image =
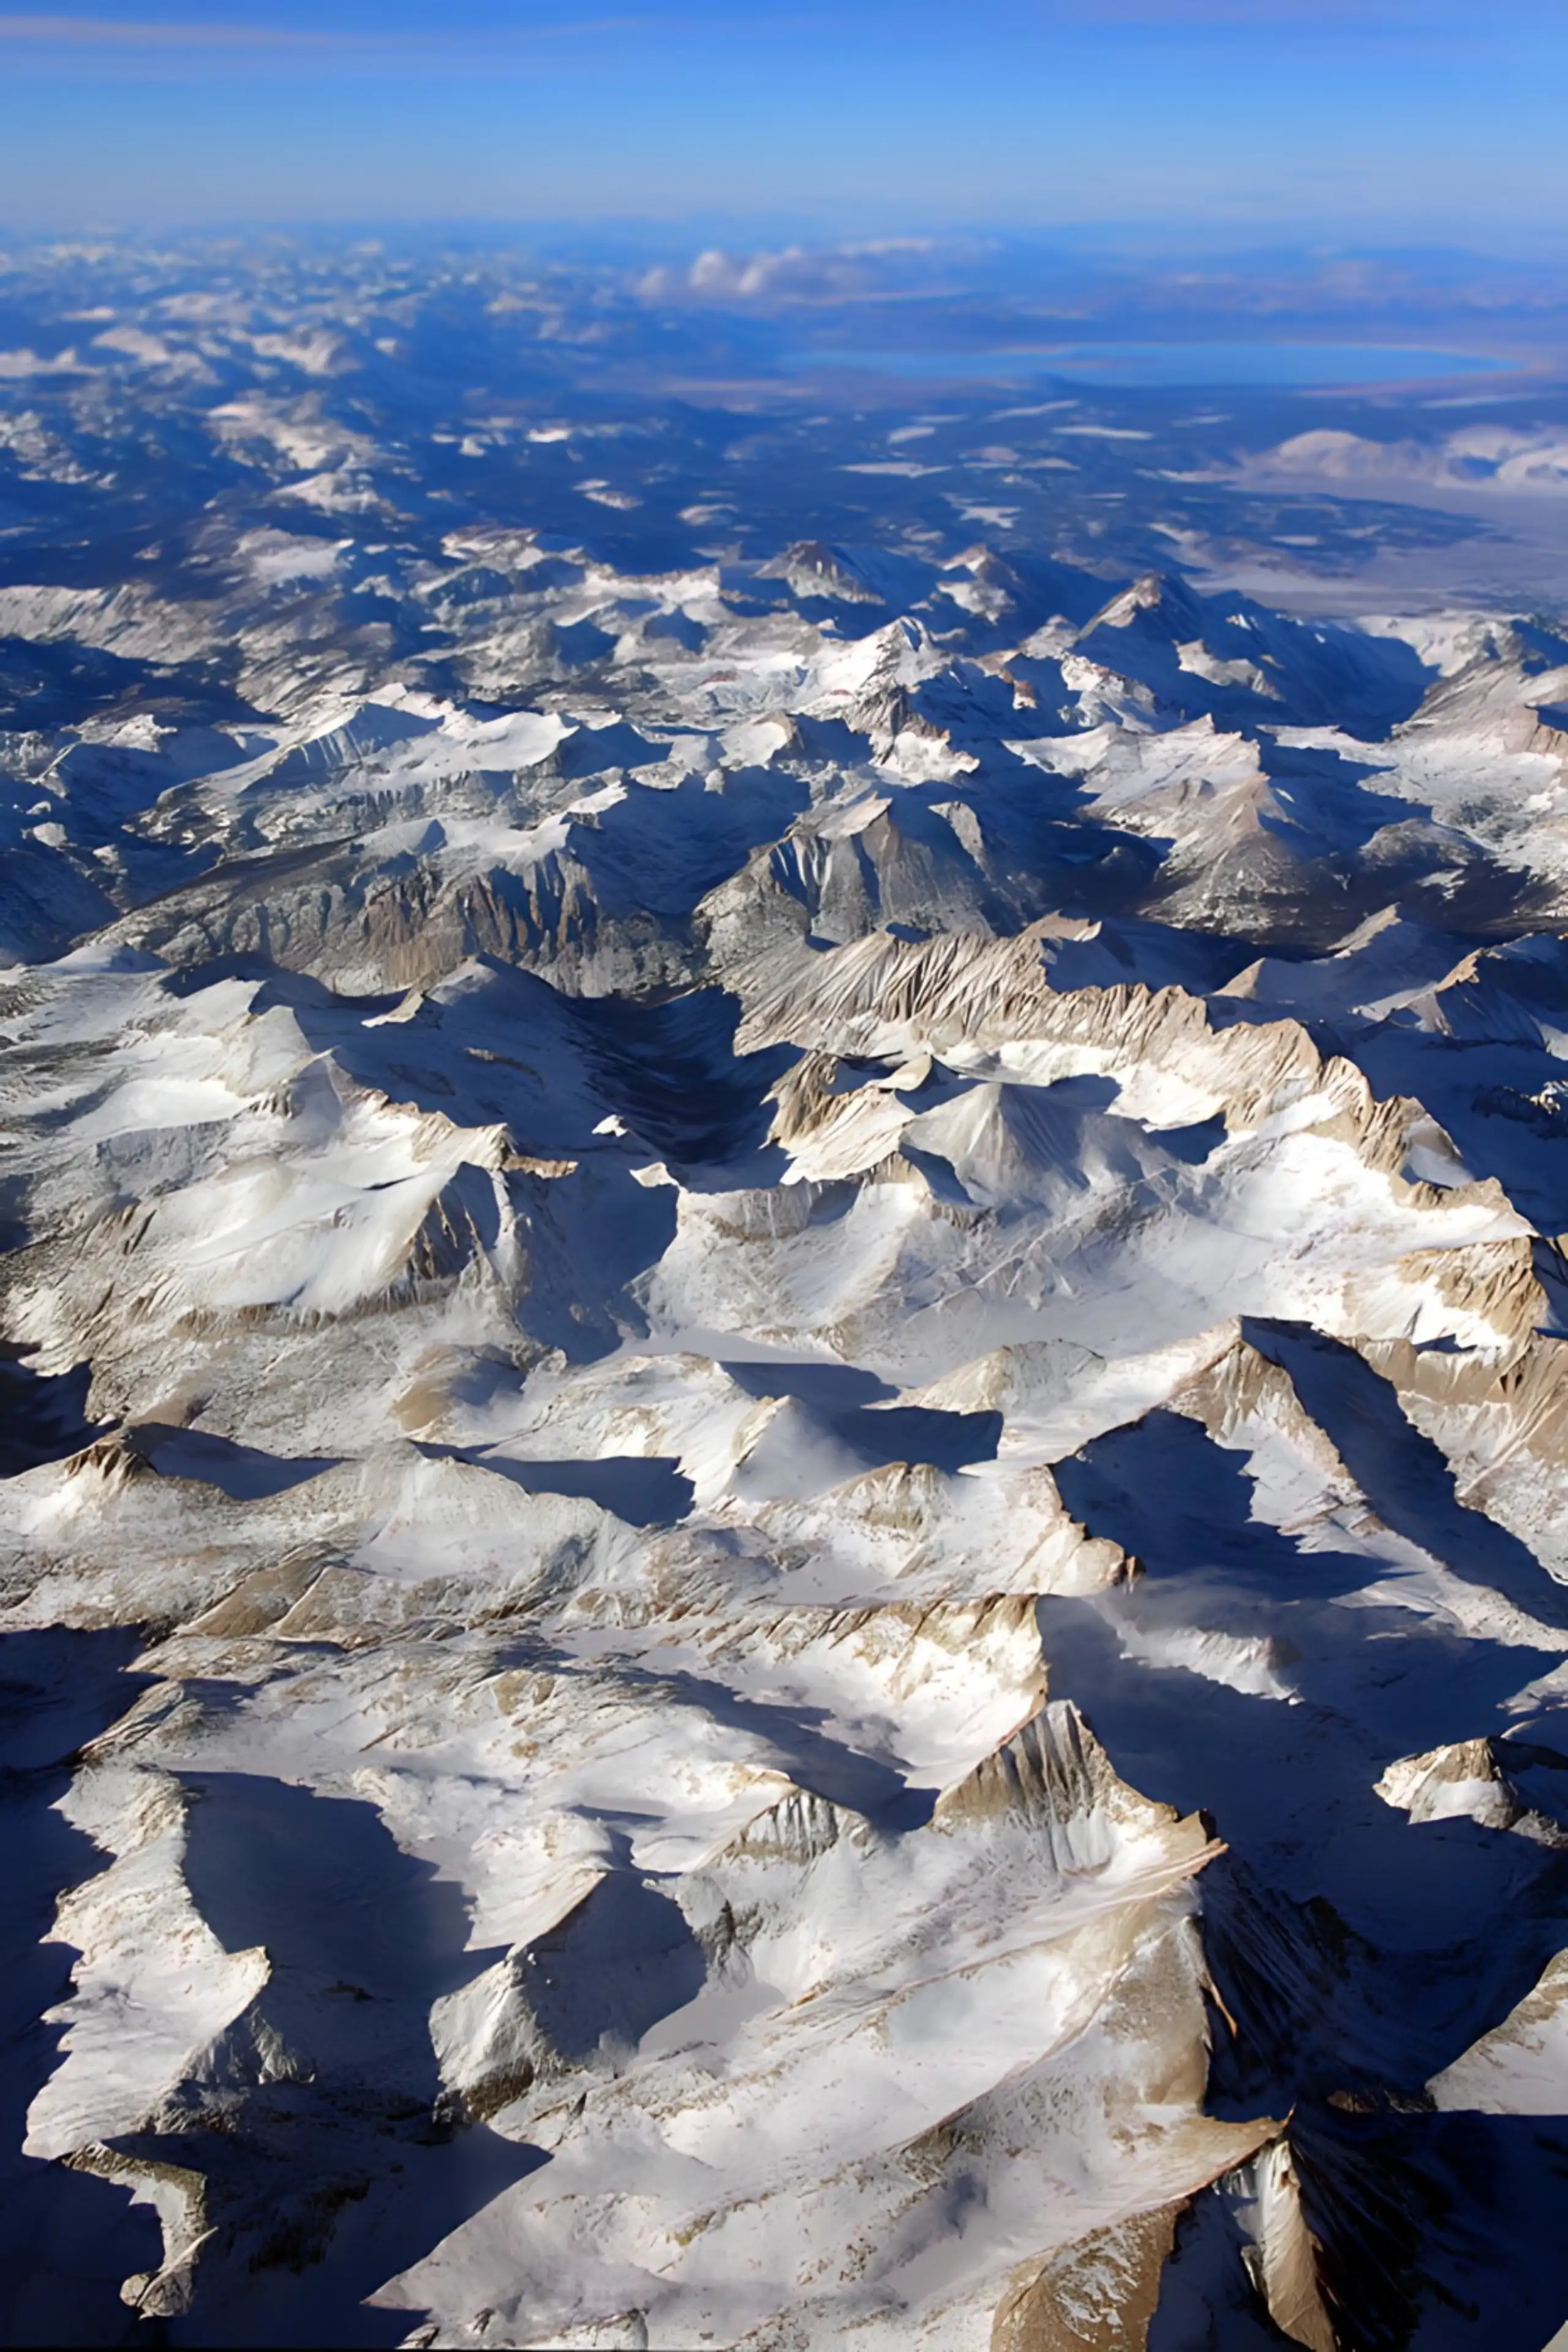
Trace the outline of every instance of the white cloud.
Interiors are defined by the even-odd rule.
[[[636,289],[645,299],[808,300],[844,299],[928,280],[975,249],[967,243],[917,237],[857,241],[812,249],[799,245],[734,254],[715,247],[703,251],[687,267],[661,266],[643,274]]]

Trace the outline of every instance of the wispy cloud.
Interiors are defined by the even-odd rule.
[[[1001,0],[1011,20],[1046,26],[1053,23],[1114,33],[1147,29],[1249,31],[1257,35],[1302,31],[1388,35],[1475,25],[1475,0],[1046,0],[1046,6],[1016,5],[1016,0]],[[1560,0],[1517,0],[1510,19],[1516,24],[1548,20]]]
[[[0,13],[0,44],[14,47],[96,49],[110,53],[258,51],[314,55],[432,51],[451,47],[450,32],[426,34],[204,21],[133,20],[61,14]],[[535,42],[595,37],[658,27],[662,19],[649,12],[548,25],[522,25],[503,33],[487,31],[485,47],[520,50]]]
[[[340,46],[353,37],[279,26],[167,22],[141,22],[59,15],[0,15],[0,42],[43,47],[66,46],[115,49],[237,48],[317,48]]]

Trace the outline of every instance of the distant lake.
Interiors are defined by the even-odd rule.
[[[1123,387],[1353,385],[1517,372],[1518,362],[1479,354],[1407,346],[1257,341],[1070,343],[983,351],[882,351],[825,348],[791,353],[794,365],[847,367],[887,375],[921,378],[988,377],[1013,383],[1053,375]]]

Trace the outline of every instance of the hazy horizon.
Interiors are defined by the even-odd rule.
[[[6,232],[229,222],[579,222],[773,219],[826,237],[970,226],[1063,234],[1107,224],[1160,237],[1497,242],[1517,253],[1533,249],[1565,191],[1552,93],[1568,64],[1568,24],[1541,0],[1497,16],[1464,0],[1306,7],[1286,0],[1091,0],[1039,6],[994,0],[963,16],[867,0],[847,16],[810,8],[735,15],[709,0],[669,12],[638,7],[574,15],[468,0],[433,19],[424,5],[241,7],[148,11],[126,0],[78,14],[0,13],[0,45],[12,101],[0,176],[0,223]]]

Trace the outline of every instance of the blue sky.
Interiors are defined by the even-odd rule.
[[[100,0],[89,14],[0,12],[0,232],[96,226],[413,221],[765,220],[824,236],[978,226],[1046,229],[1100,224],[1155,233],[1471,243],[1508,252],[1568,245],[1568,177],[1560,93],[1568,86],[1568,0],[847,0],[844,5],[744,6],[729,0],[267,0],[264,5]]]

